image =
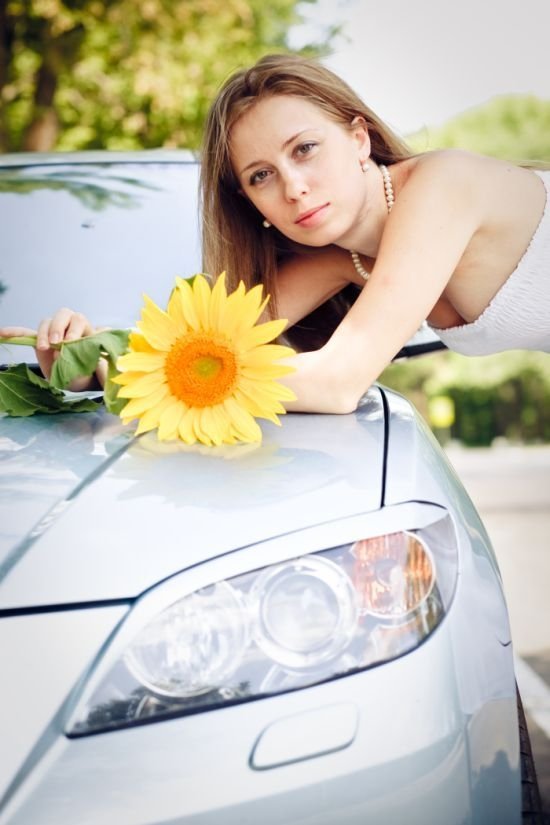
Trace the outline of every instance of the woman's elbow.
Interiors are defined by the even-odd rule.
[[[325,384],[326,412],[333,414],[347,414],[355,412],[368,387],[364,386],[359,387],[356,383],[346,380],[345,376],[340,374],[332,377],[328,377]]]
[[[334,358],[332,352],[324,347],[319,350],[301,354],[296,357],[295,364],[298,368],[297,373],[289,375],[285,381],[296,394],[296,400],[287,405],[288,411],[297,411],[330,414],[349,414],[356,410],[360,400],[368,388],[365,377],[355,374],[344,366],[341,358]]]

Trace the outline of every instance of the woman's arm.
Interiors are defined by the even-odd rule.
[[[480,225],[483,208],[475,162],[466,156],[458,155],[452,158],[441,154],[428,163],[419,164],[402,188],[387,222],[372,275],[355,303],[322,350],[297,355],[293,361],[297,371],[284,380],[296,393],[297,401],[287,405],[288,410],[342,413],[353,411],[362,395],[423,322],[447,285],[474,233]]]
[[[288,320],[288,327],[292,326],[335,295],[353,281],[357,282],[358,278],[348,251],[334,246],[330,246],[296,255],[282,266],[277,274],[277,316]]]

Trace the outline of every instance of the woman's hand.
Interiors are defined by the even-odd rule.
[[[46,318],[41,321],[36,331],[25,327],[13,326],[0,328],[0,337],[11,337],[31,335],[36,335],[36,342],[35,353],[41,370],[45,377],[49,380],[53,365],[59,354],[59,349],[53,348],[65,341],[72,341],[90,335],[100,330],[94,329],[90,322],[83,314],[67,308],[61,308],[50,318]],[[71,383],[68,388],[73,391],[82,391],[103,386],[106,378],[106,364],[100,360],[94,376],[82,376]]]

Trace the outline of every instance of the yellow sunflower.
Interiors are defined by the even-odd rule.
[[[247,292],[242,281],[232,294],[226,295],[225,273],[221,273],[212,289],[203,275],[196,275],[191,284],[178,277],[165,312],[146,296],[137,333],[130,334],[129,351],[118,359],[117,368],[122,372],[113,380],[120,385],[117,396],[128,400],[120,414],[124,423],[139,418],[137,434],[158,428],[158,439],[166,440],[179,438],[189,444],[200,442],[209,445],[227,443],[261,441],[261,430],[255,418],[264,418],[279,424],[278,415],[286,412],[281,401],[294,400],[293,391],[274,380],[294,371],[292,367],[277,362],[294,354],[292,348],[269,343],[283,331],[286,321],[276,320],[256,324],[268,301],[262,299],[262,286],[256,286]]]

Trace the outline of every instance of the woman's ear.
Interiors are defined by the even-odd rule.
[[[361,157],[363,162],[367,160],[370,155],[371,147],[370,138],[366,121],[362,116],[356,116],[351,123],[352,132],[353,136],[357,142]]]

